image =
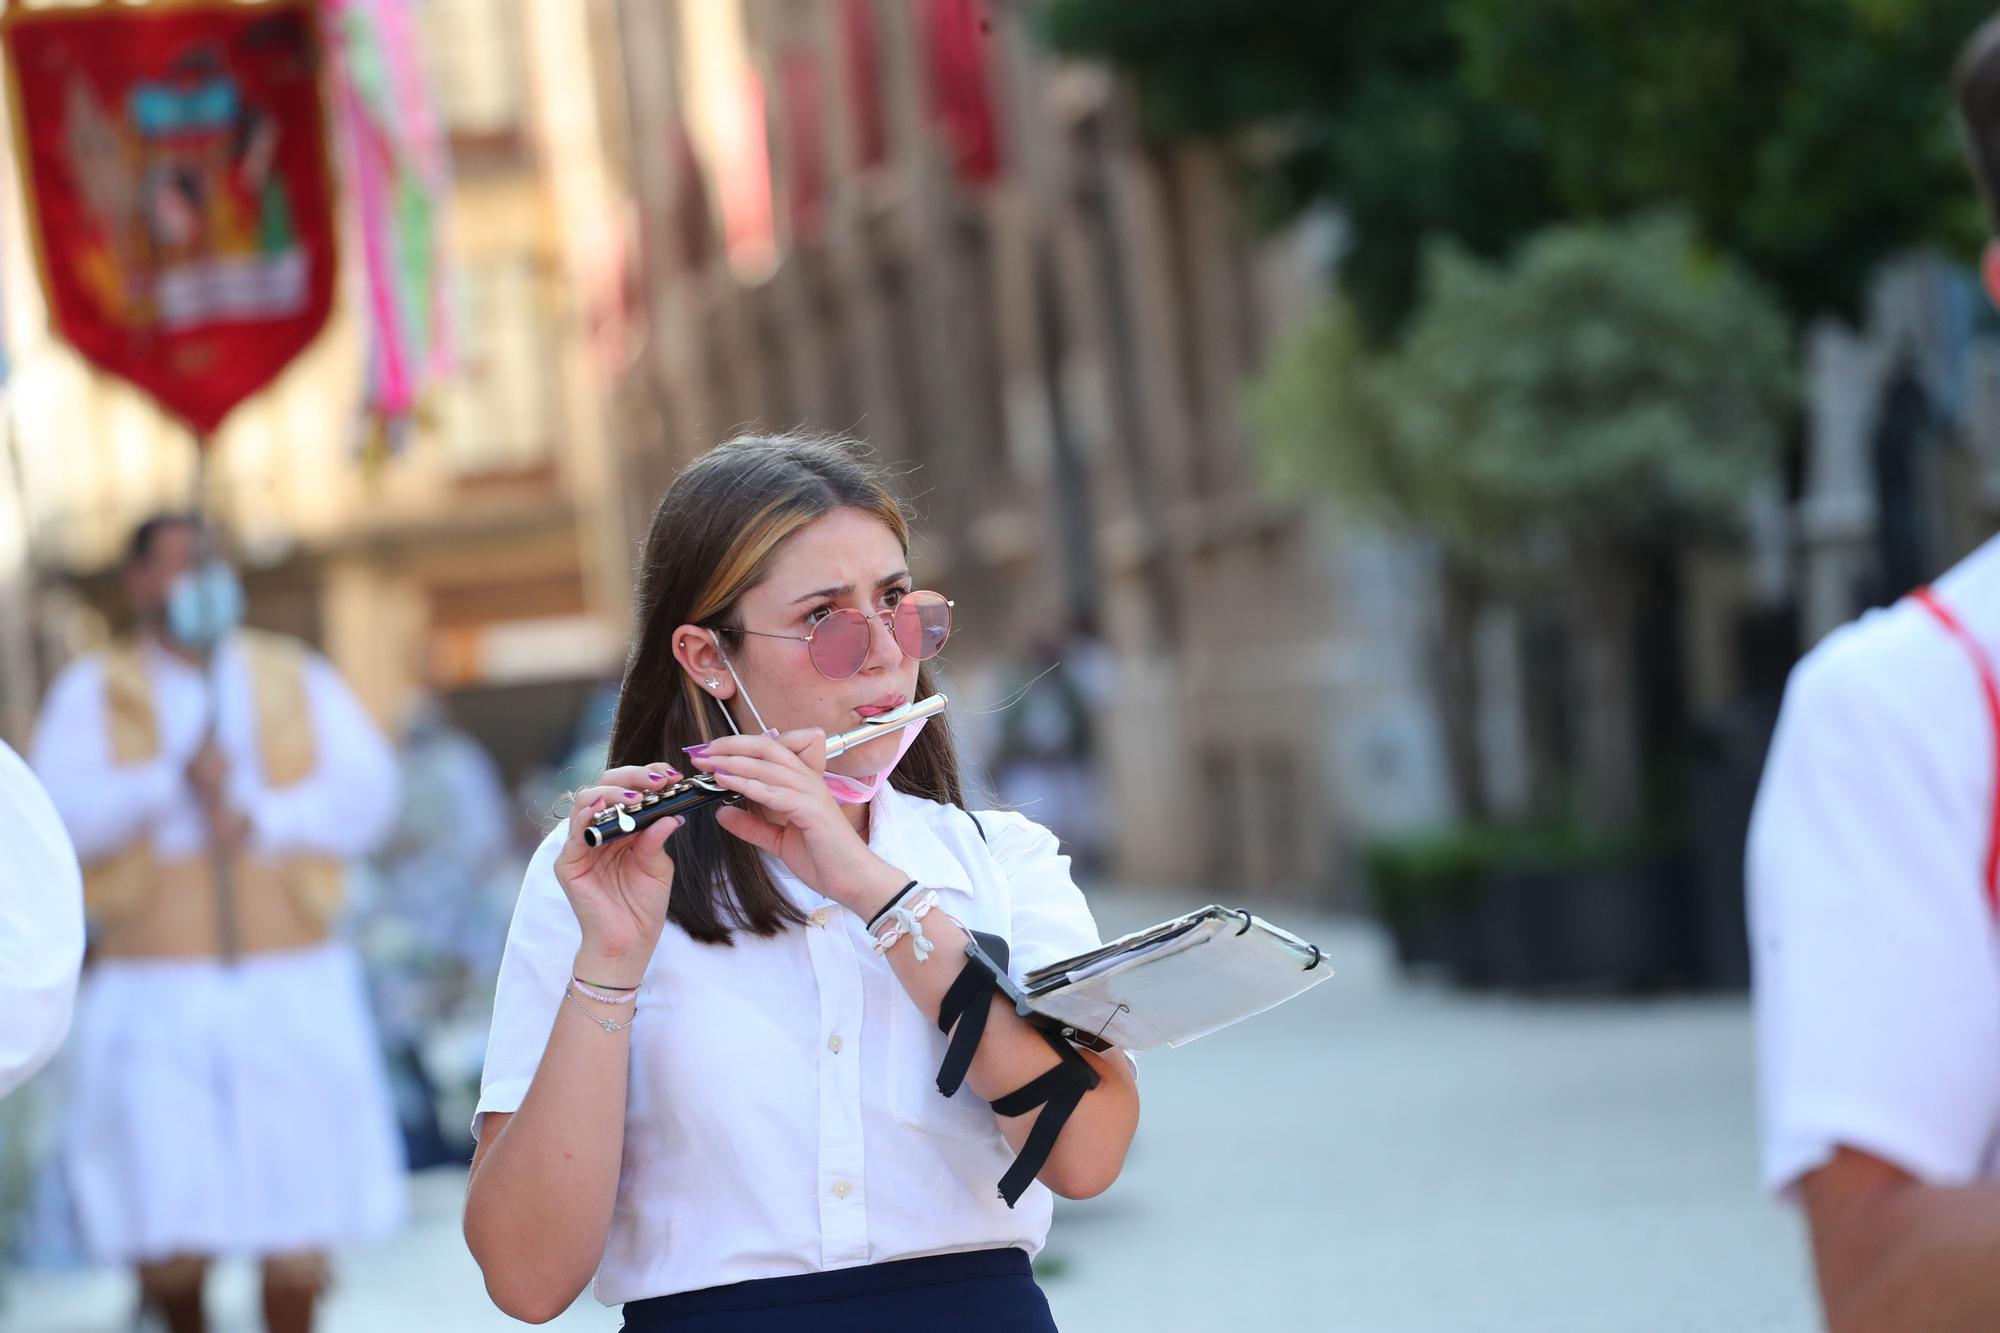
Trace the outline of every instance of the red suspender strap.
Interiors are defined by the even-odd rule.
[[[1994,915],[2000,916],[2000,675],[1986,649],[1927,586],[1914,591],[1910,596],[1934,617],[1966,650],[1979,677],[1989,716],[1995,749],[1995,809],[1990,823],[1983,878],[1988,905]]]

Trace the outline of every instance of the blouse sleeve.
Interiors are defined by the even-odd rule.
[[[581,937],[581,929],[555,875],[554,865],[569,830],[566,822],[557,826],[542,842],[529,863],[510,926],[498,975],[493,1016],[472,1131],[476,1138],[485,1113],[518,1111],[541,1061]]]
[[[105,718],[103,660],[94,654],[72,663],[55,679],[42,710],[27,758],[64,823],[78,858],[87,863],[115,854],[149,831],[150,826],[184,794],[183,758],[162,753],[151,760],[114,764]]]
[[[84,918],[78,865],[56,811],[24,763],[0,741],[0,847],[6,850],[7,868],[0,876],[0,1015],[0,1098],[24,1081],[53,1055],[69,1028],[84,944]]]
[[[1990,820],[1990,737],[1962,730],[1987,727],[1969,664],[1921,670],[1898,658],[1869,657],[1867,639],[1851,637],[1852,647],[1830,640],[1794,670],[1753,813],[1747,859],[1765,1184],[1784,1193],[1843,1146],[1864,1150],[1931,1184],[1960,1185],[1979,1175],[2000,1120],[2000,983],[1980,868]],[[1952,651],[1940,632],[1934,654]]]
[[[1011,895],[1011,916],[1009,973],[1017,980],[1045,965],[1091,950],[1103,942],[1085,897],[1072,878],[1069,857],[1062,853],[1056,835],[1016,811],[983,811],[977,816],[994,856],[1008,882]],[[1130,1051],[1123,1052],[1135,1074],[1138,1060]]]
[[[1042,966],[1095,948],[1101,941],[1092,913],[1071,875],[1071,863],[1054,834],[1016,811],[982,811],[977,815],[994,856],[1008,882],[1011,895],[1010,971],[1017,979]]]
[[[305,680],[315,756],[315,768],[303,780],[283,788],[251,787],[236,794],[251,817],[257,847],[270,853],[308,852],[343,858],[359,858],[376,850],[392,829],[398,808],[400,775],[394,750],[332,664],[313,653],[305,663]]]

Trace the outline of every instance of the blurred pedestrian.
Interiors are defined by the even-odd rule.
[[[1079,628],[1063,638],[1050,633],[1035,637],[1025,658],[1002,695],[1013,702],[1000,714],[994,773],[1000,796],[1010,805],[1050,829],[1082,870],[1096,870],[1103,863],[1105,848],[1101,773],[1095,758],[1095,720],[1109,705],[1107,653],[1093,636]]]
[[[1808,1222],[1826,1321],[1836,1333],[2000,1328],[2000,767],[2000,538],[1993,539],[1927,588],[1832,633],[1793,670],[1753,816],[1748,861],[1766,1184],[1800,1202]],[[1961,65],[1960,95],[1989,203],[2000,193],[2000,25],[1988,24]],[[1990,248],[1986,274],[1997,300],[2000,292]]]
[[[969,929],[1004,938],[1015,974],[1096,946],[1098,931],[1051,833],[1018,814],[965,811],[948,719],[902,728],[826,760],[824,739],[933,692],[927,665],[951,633],[951,603],[912,583],[907,522],[880,477],[843,444],[786,436],[735,440],[703,455],[676,479],[656,513],[644,556],[636,641],[618,707],[610,763],[531,859],[502,964],[464,1227],[500,1308],[533,1321],[561,1313],[596,1272],[599,1300],[625,1304],[625,1329],[868,1331],[926,1327],[1030,1333],[1054,1327],[1028,1263],[1048,1235],[1053,1191],[1084,1198],[1116,1178],[1137,1123],[1137,1092],[1128,1062],[1079,1051],[1020,1019],[965,953]],[[745,802],[657,822],[593,849],[581,835],[586,820],[676,780],[662,756],[687,750],[687,763]]]
[[[496,764],[479,741],[452,724],[442,699],[427,690],[412,699],[397,750],[402,799],[391,835],[374,859],[353,918],[389,1060],[410,1168],[469,1161],[472,1144],[461,1121],[450,1129],[439,1122],[440,1085],[463,1084],[468,1096],[478,1079],[477,1045],[464,1067],[436,1068],[427,1039],[457,1024],[475,1023],[482,1040],[518,873],[511,801]]]
[[[6,743],[0,741],[0,1015],[0,1098],[28,1079],[52,1056],[69,1029],[84,946],[83,900],[78,865],[67,834],[54,807],[26,763]]]
[[[51,687],[31,756],[81,856],[93,945],[70,1058],[71,1094],[57,1149],[87,1249],[98,1261],[136,1266],[142,1301],[175,1333],[204,1328],[202,1281],[212,1258],[242,1253],[261,1261],[264,1319],[273,1333],[309,1329],[332,1245],[389,1230],[402,1213],[402,1163],[357,959],[332,937],[345,860],[369,852],[386,831],[398,800],[393,755],[332,667],[297,641],[238,628],[241,587],[194,516],[159,515],[133,533],[124,572],[137,634],[68,667]]]

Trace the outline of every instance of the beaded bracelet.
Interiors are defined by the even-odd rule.
[[[615,991],[599,988],[573,975],[571,979],[571,985],[581,996],[606,1004],[619,1005],[636,1002],[638,987],[620,988]]]
[[[585,1008],[578,997],[574,982],[565,986],[564,995],[585,1017],[608,1033],[614,1033],[629,1028],[636,1019],[636,1012],[622,1022],[606,1019],[593,1014]]]

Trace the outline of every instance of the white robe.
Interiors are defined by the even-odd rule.
[[[325,1247],[382,1234],[400,1222],[403,1206],[402,1150],[358,965],[348,945],[253,954],[231,967],[212,959],[107,960],[85,976],[71,1051],[71,1090],[58,1151],[90,1254],[103,1263],[130,1263],[186,1254],[270,1254]],[[182,774],[208,728],[209,686],[198,670],[155,647],[145,654],[161,751],[143,764],[113,764],[106,724],[102,659],[83,658],[55,681],[38,726],[31,757],[84,860],[102,858],[146,833],[162,857],[200,857],[208,846],[204,821]],[[387,833],[398,799],[394,755],[330,664],[313,656],[305,673],[315,741],[315,769],[302,781],[275,792],[263,785],[252,694],[241,654],[225,646],[216,662],[221,698],[216,733],[229,763],[231,797],[252,816],[251,845],[266,852],[359,857]]]

